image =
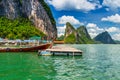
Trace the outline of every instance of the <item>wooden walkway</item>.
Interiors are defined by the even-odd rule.
[[[78,56],[82,55],[82,51],[71,47],[65,46],[54,46],[50,49],[46,49],[46,51],[51,53],[51,55],[61,55],[74,56]],[[40,51],[39,52],[40,54]]]

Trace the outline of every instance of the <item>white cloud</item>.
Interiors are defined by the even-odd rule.
[[[96,37],[98,34],[99,33],[95,33],[91,32],[89,34],[91,37],[92,38]]]
[[[83,25],[83,23],[82,23],[77,19],[73,16],[67,16],[65,15],[59,18],[58,19],[58,23],[61,24],[66,24],[66,22],[69,22],[73,25]]]
[[[106,11],[110,11],[110,9],[109,8],[105,8]]]
[[[56,0],[46,0],[48,4],[49,3],[51,5],[53,5],[56,9],[57,10],[75,10],[88,12],[87,11],[95,10],[97,8],[101,8],[100,3],[99,5],[98,0],[96,4],[96,2],[90,2],[87,0],[58,0],[60,1]]]
[[[119,40],[120,42],[120,28],[116,27],[109,27],[111,28],[107,28],[106,31],[107,31],[111,34],[112,38],[112,39],[117,40]]]
[[[114,10],[115,9],[116,9],[120,8],[120,0],[104,0],[102,5],[105,6],[106,6]]]
[[[92,23],[88,23],[86,27],[87,27],[88,33],[90,34],[91,38],[94,38],[95,37],[100,33],[106,30],[102,29],[104,28],[99,28],[96,24]]]
[[[120,42],[120,33],[117,33],[113,35],[113,39],[115,40],[119,40]]]
[[[88,23],[86,27],[89,28],[95,28],[97,25],[93,23]]]
[[[106,31],[111,32],[120,32],[120,29],[116,27],[111,27],[107,29],[106,30]]]
[[[105,18],[102,18],[101,21],[107,21],[115,23],[120,23],[120,15],[118,14],[114,14],[116,15],[109,16]]]
[[[58,37],[61,37],[59,36],[64,35],[66,27],[66,25],[62,26],[57,27],[58,33]]]

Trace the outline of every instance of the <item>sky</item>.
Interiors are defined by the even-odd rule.
[[[87,29],[92,39],[100,33],[105,32],[103,31],[108,31],[111,36],[114,40],[120,40],[120,0],[45,0],[45,2],[49,5],[53,15],[56,21],[56,25],[58,30],[58,36],[63,35],[65,31],[66,26],[66,22],[70,22],[76,29],[82,25],[84,25]]]

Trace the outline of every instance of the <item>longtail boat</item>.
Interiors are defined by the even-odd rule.
[[[0,49],[0,52],[34,52],[40,50],[44,50],[50,47],[51,47],[52,44],[50,43],[46,43],[48,44],[44,44],[37,46],[25,48],[6,48]]]

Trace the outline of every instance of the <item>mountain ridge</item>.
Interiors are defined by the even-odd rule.
[[[64,39],[65,43],[71,43],[84,44],[91,44],[95,42],[91,39],[91,38],[85,26],[81,26],[76,29],[68,22],[66,24],[65,34],[65,38]]]
[[[103,32],[97,35],[94,39],[96,41],[98,41],[105,44],[115,44],[115,43],[111,36],[110,35],[106,30],[105,32]]]

